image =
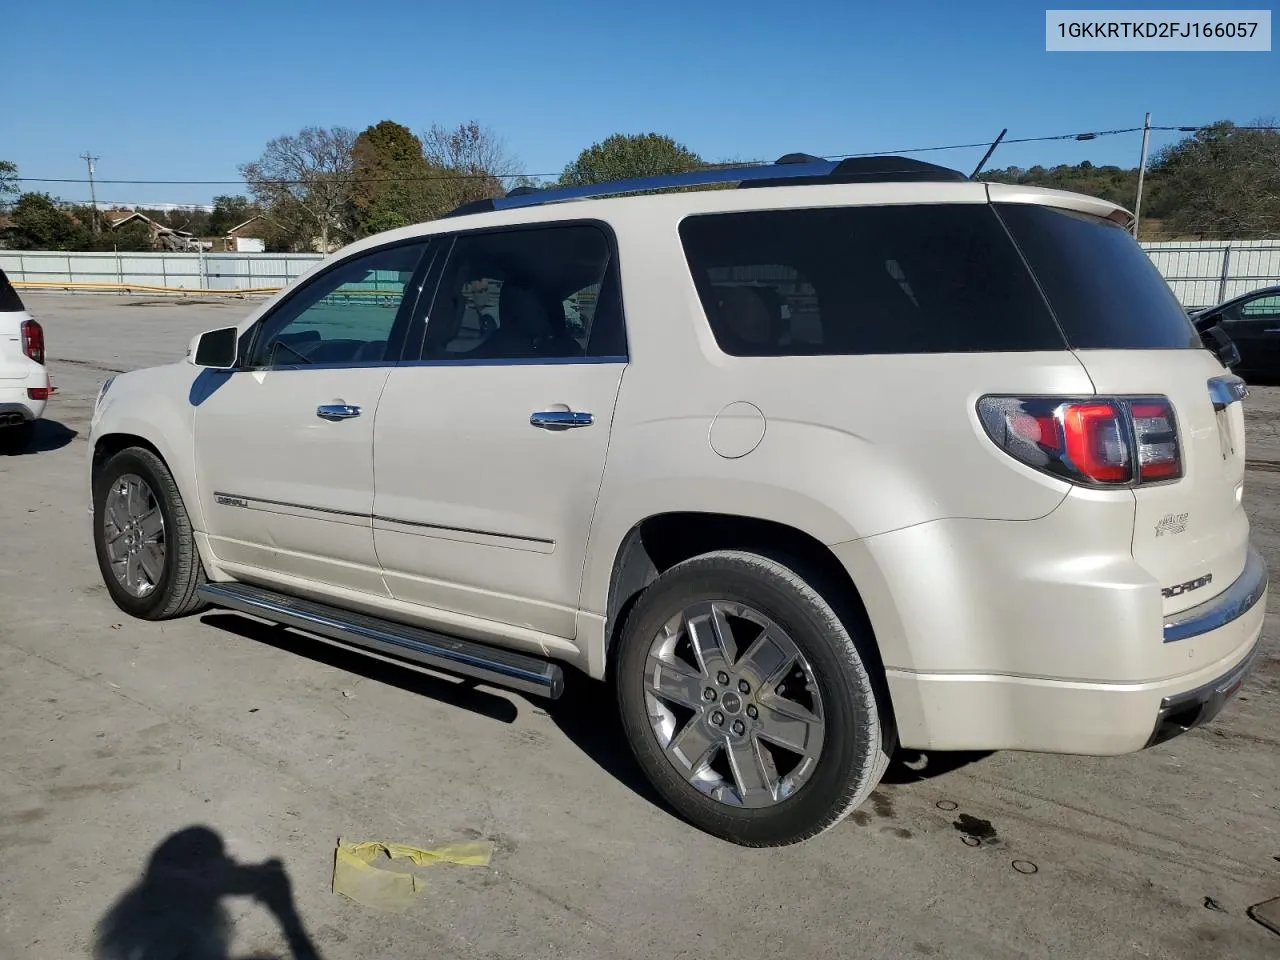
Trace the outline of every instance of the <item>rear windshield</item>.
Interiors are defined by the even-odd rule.
[[[1045,292],[1055,316],[1071,346],[1076,349],[1139,349],[1198,348],[1203,345],[1186,313],[1155,266],[1127,230],[1113,222],[1068,211],[1028,204],[995,204],[997,211],[1012,233]]]
[[[707,319],[722,350],[740,356],[816,355],[1061,350],[1066,346],[1039,291],[992,207],[986,203],[841,207],[694,215],[681,222],[680,236]]]
[[[25,310],[23,304],[16,291],[3,271],[0,269],[0,312],[17,312]]]

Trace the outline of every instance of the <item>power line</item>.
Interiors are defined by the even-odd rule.
[[[53,178],[17,177],[17,181],[27,183],[61,183],[76,184],[89,183],[125,185],[188,186],[245,186],[254,183],[271,186],[307,185],[313,181],[299,179],[229,180],[172,180]],[[924,153],[990,147],[990,139],[976,142],[825,155],[821,159],[836,160],[876,156]],[[1134,127],[1053,135],[1004,139],[1000,145],[1050,142],[1074,140],[1084,142],[1106,137],[1141,132],[1144,127]],[[438,181],[495,179],[492,174],[437,174],[417,177],[389,178],[321,178],[324,182],[336,184],[428,182]],[[1215,125],[1153,125],[1149,129],[1155,131],[1192,133],[1216,129]],[[522,178],[541,179],[560,176],[556,173],[516,173],[495,176],[501,180]],[[1280,131],[1280,125],[1239,125],[1228,128],[1233,131]],[[711,164],[707,166],[748,166],[772,163],[768,160],[752,160],[731,164]]]

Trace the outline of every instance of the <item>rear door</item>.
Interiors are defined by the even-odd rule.
[[[511,625],[567,639],[573,638],[588,533],[601,482],[615,404],[626,361],[615,247],[610,233],[598,223],[566,223],[463,233],[454,242],[426,323],[419,362],[401,364],[391,373],[379,407],[374,439],[374,538],[386,585],[395,598],[435,609],[439,623],[464,632],[488,620],[497,636],[511,637]]]
[[[1181,461],[1181,477],[1137,486],[1133,556],[1162,585],[1166,615],[1202,602],[1229,586],[1244,568],[1248,543],[1248,522],[1241,503],[1244,468],[1244,427],[1238,382],[1202,344],[1200,337],[1166,282],[1128,232],[1120,224],[1079,213],[1031,204],[996,204],[1037,277],[1068,342],[1082,360],[1098,395],[1165,397],[1172,404]],[[1163,453],[1170,441],[1162,422],[1140,421],[1139,458]]]

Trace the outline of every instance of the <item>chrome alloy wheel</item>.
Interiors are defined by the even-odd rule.
[[[756,808],[771,806],[794,794],[813,774],[821,754],[825,731],[822,699],[810,664],[794,642],[774,621],[747,605],[727,601],[711,601],[694,604],[669,620],[652,642],[645,665],[644,690],[650,725],[668,761],[695,788],[720,802],[737,807]]]
[[[115,480],[105,499],[102,518],[104,541],[111,569],[118,583],[133,597],[145,598],[156,589],[163,575],[165,556],[165,526],[158,500],[148,484],[137,474],[124,474]]]

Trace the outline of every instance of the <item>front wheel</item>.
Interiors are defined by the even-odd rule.
[[[714,835],[746,846],[774,846],[802,841],[835,825],[867,798],[889,764],[872,677],[847,627],[825,599],[791,567],[757,554],[724,550],[697,557],[668,569],[638,600],[623,629],[617,672],[618,697],[624,727],[637,760],[662,796],[689,822]]]
[[[203,607],[196,591],[206,581],[187,512],[171,472],[161,458],[148,449],[133,446],[113,455],[93,477],[93,519],[95,548],[103,580],[116,605],[133,616],[151,621],[186,615]]]

